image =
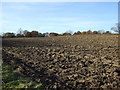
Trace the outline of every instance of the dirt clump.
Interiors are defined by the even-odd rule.
[[[2,47],[3,55],[3,61],[10,64],[14,66],[18,66],[20,69],[20,71],[29,76],[33,78],[37,81],[43,82],[46,86],[44,87],[47,89],[53,89],[62,88],[66,89],[87,88],[119,88],[120,86],[119,78],[120,72],[118,52],[118,36],[116,35],[77,35],[75,36],[61,36],[57,37],[37,38],[21,38],[3,39],[3,49]]]

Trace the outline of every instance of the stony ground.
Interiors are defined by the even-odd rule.
[[[119,62],[120,58],[118,57],[119,53],[118,44],[118,35],[78,35],[74,36],[66,36],[52,37],[32,38],[21,38],[3,39],[3,58],[4,62],[6,62],[14,66],[17,66],[20,71],[36,80],[36,81],[44,83],[46,85],[45,87],[46,89],[59,88],[69,89],[84,88],[120,88],[119,76],[120,76]]]

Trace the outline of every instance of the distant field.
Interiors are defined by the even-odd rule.
[[[66,89],[87,88],[119,88],[120,83],[119,81],[120,69],[118,61],[120,60],[118,57],[118,35],[76,35],[74,36],[65,36],[51,37],[31,38],[8,38],[3,39],[3,61],[11,65],[19,68],[21,73],[30,77],[36,81],[45,84],[45,89],[62,88]]]

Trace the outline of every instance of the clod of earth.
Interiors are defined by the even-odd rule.
[[[120,84],[119,80],[120,72],[119,62],[120,58],[118,56],[118,42],[117,44],[118,35],[77,35],[75,36],[62,36],[47,38],[11,38],[13,39],[5,38],[3,40],[3,50],[2,48],[3,54],[3,61],[14,66],[15,66],[19,67],[15,70],[21,72],[25,74],[30,77],[34,78],[36,81],[40,81],[45,84],[45,88],[48,89],[55,89],[59,88],[64,89],[87,88],[89,87],[92,88],[120,88]]]

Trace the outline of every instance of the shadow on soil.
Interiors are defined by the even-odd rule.
[[[55,82],[57,82],[57,77],[54,75],[50,75],[46,74],[47,70],[43,67],[42,66],[40,71],[37,71],[34,66],[33,68],[32,66],[27,64],[24,62],[23,61],[23,60],[18,58],[11,54],[7,54],[7,53],[3,51],[3,57],[2,55],[3,59],[3,63],[4,62],[16,68],[19,68],[17,67],[21,68],[21,71],[20,72],[24,74],[29,77],[30,77],[34,80],[39,83],[40,82],[44,85],[46,89],[49,88],[53,88],[50,86],[54,85]]]

